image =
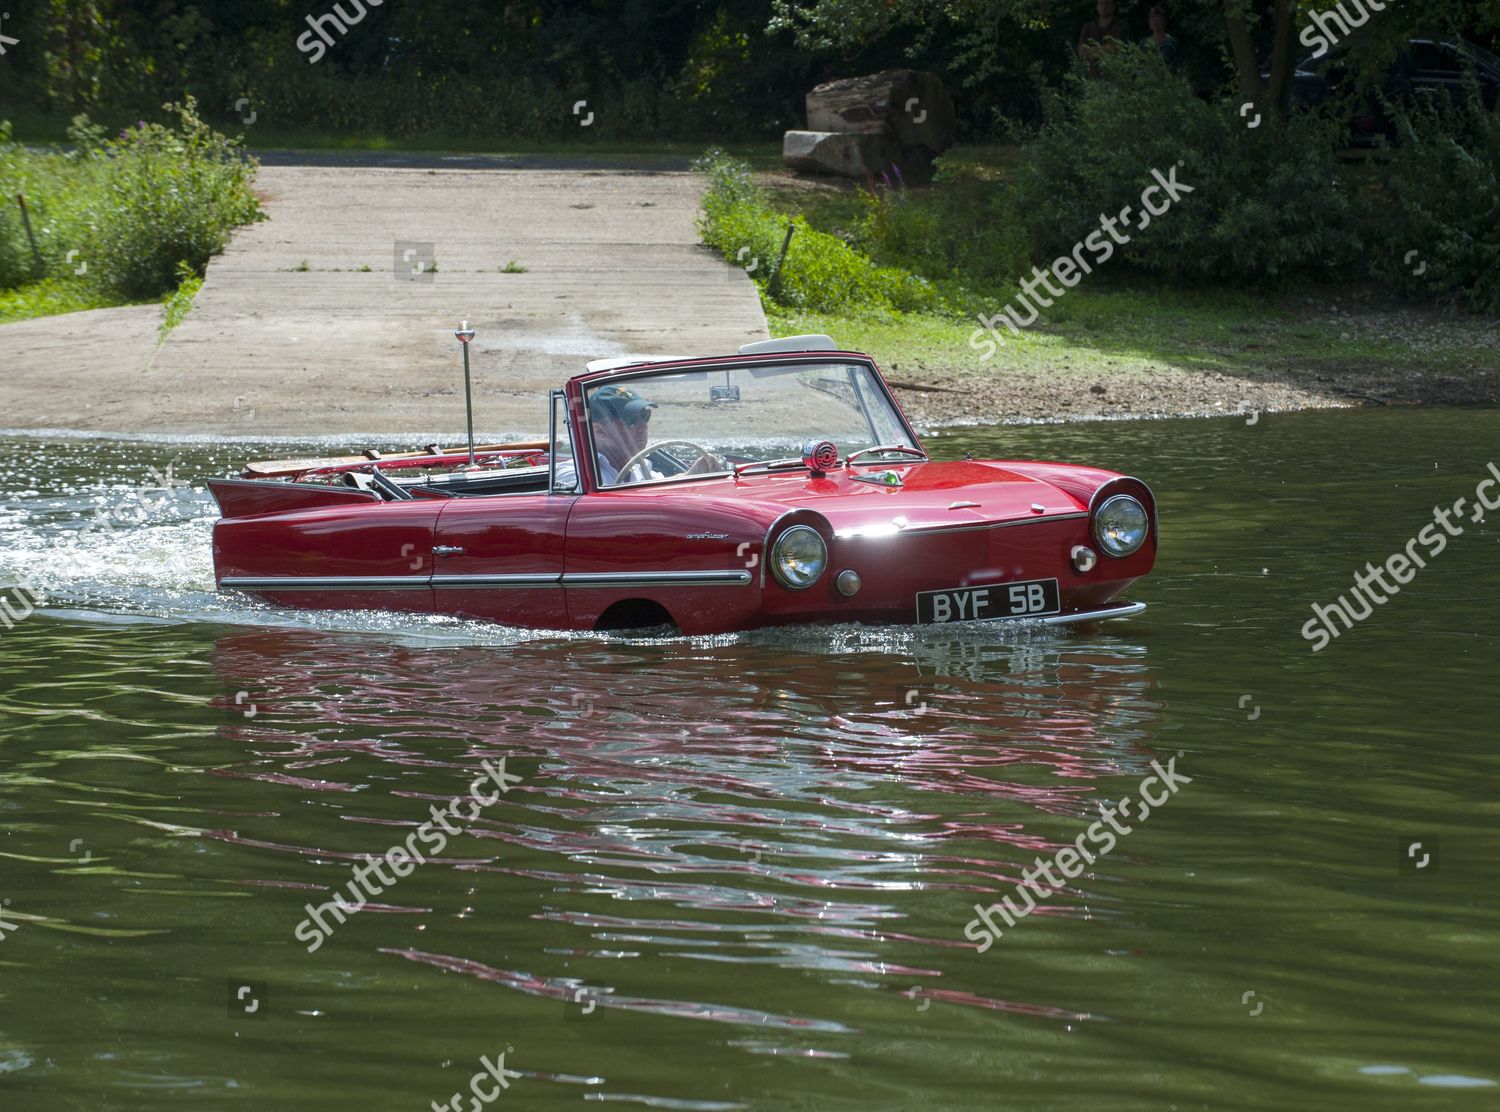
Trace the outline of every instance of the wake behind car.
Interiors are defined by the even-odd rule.
[[[931,460],[872,359],[817,335],[749,345],[732,357],[596,361],[551,394],[547,439],[449,452],[253,464],[241,478],[209,481],[223,516],[213,531],[217,585],[285,605],[324,609],[382,609],[450,614],[533,628],[588,631],[669,626],[692,636],[795,623],[933,624],[1024,619],[1058,626],[1136,615],[1145,605],[1119,596],[1154,565],[1157,537],[1155,496],[1137,478],[1061,462]]]

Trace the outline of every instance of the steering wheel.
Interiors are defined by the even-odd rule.
[[[695,451],[699,456],[683,472],[687,471],[697,464],[698,459],[716,458],[712,452],[693,442],[682,440],[663,440],[646,446],[627,460],[618,470],[619,476],[625,476],[649,456],[657,451],[671,447],[683,447]]]

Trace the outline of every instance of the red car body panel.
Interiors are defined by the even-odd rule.
[[[434,584],[437,609],[441,612],[534,628],[571,628],[561,584],[569,513],[576,500],[575,496],[542,494],[453,500],[442,503],[437,525],[437,545],[463,551],[435,556]],[[467,577],[461,585],[445,577]],[[477,577],[495,577],[493,583]]]
[[[239,578],[274,578],[304,581],[297,589],[257,592],[276,604],[322,609],[383,609],[424,612],[435,610],[432,585],[434,536],[438,515],[446,503],[424,500],[397,503],[367,502],[223,519],[214,528],[214,551],[217,581]],[[317,589],[318,581],[329,579],[368,579],[371,588]]]
[[[1157,540],[1155,499],[1143,483],[1108,471],[1066,463],[890,460],[842,467],[821,475],[803,468],[674,480],[599,490],[584,420],[584,390],[602,381],[671,369],[818,361],[873,365],[865,355],[821,352],[676,361],[590,372],[568,381],[565,394],[581,471],[582,493],[529,493],[390,501],[342,486],[217,479],[210,484],[225,516],[214,528],[216,578],[221,587],[244,590],[280,604],[317,608],[434,611],[534,628],[589,630],[608,625],[622,613],[659,613],[686,634],[728,632],[768,625],[813,622],[911,623],[918,620],[917,594],[1056,578],[1064,616],[1103,608],[1154,565]],[[791,590],[767,572],[768,546],[797,523],[817,529],[829,550],[826,571],[807,589]],[[1092,515],[1105,496],[1119,492],[1141,500],[1152,521],[1147,542],[1128,558],[1107,556],[1094,537]],[[835,585],[844,570],[856,571],[863,586],[848,598]],[[1071,556],[1078,545],[1098,553],[1094,567],[1079,572]],[[350,470],[342,466],[307,469],[302,478]],[[861,480],[878,472],[899,476],[899,484]]]

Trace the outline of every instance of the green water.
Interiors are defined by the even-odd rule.
[[[447,620],[274,611],[212,594],[205,495],[156,491],[130,522],[77,539],[84,512],[127,504],[149,465],[200,480],[265,452],[251,447],[0,439],[0,585],[29,581],[48,601],[0,640],[0,1035],[0,1108],[411,1108],[441,1106],[498,1052],[518,1076],[489,1108],[555,1109],[598,1100],[665,1109],[1492,1108],[1500,1101],[1500,815],[1496,709],[1498,521],[1471,522],[1391,601],[1316,655],[1298,630],[1365,565],[1400,551],[1442,505],[1472,494],[1500,450],[1500,412],[1379,410],[1240,419],[999,429],[934,438],[935,454],[1076,459],[1139,474],[1159,493],[1163,536],[1157,571],[1131,593],[1152,607],[1142,618],[1088,632],[799,630],[697,641],[646,642],[533,635]],[[1156,759],[1192,781],[982,955],[963,934],[975,908],[1012,893],[1022,870],[1085,834],[1101,801],[1134,795]],[[522,782],[311,952],[294,934],[306,911],[348,885],[356,863],[400,843],[498,757]]]

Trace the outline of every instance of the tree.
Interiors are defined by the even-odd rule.
[[[1258,4],[1250,0],[1182,0],[1173,8],[1176,22],[1212,30],[1219,42],[1226,77],[1232,74],[1238,97],[1284,115],[1289,107],[1296,62],[1314,49],[1321,27],[1348,27],[1349,53],[1357,83],[1367,86],[1375,82],[1393,58],[1398,45],[1415,34],[1434,29],[1484,39],[1500,32],[1500,0],[1428,0],[1418,8],[1391,0],[1337,0],[1306,8],[1294,0],[1276,0]],[[950,0],[936,5],[930,0],[774,0],[771,31],[791,30],[803,48],[847,53],[899,33],[920,47],[941,24],[958,32],[967,57],[994,68],[1010,43],[1024,41],[1026,33],[1047,26],[1057,41],[1070,43],[1079,26],[1093,15],[1093,0],[1076,0],[1061,14],[1043,0]],[[1120,0],[1121,11],[1130,14],[1128,0]]]

